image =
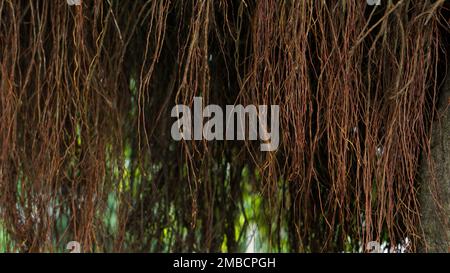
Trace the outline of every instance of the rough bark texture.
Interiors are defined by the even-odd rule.
[[[421,192],[422,222],[424,233],[425,244],[422,250],[426,252],[450,252],[450,75],[448,75],[442,90],[438,111],[439,115],[433,126],[431,145],[431,165],[427,163],[430,160],[424,159],[424,164],[425,168],[422,175],[423,183]],[[431,175],[430,166],[434,172],[434,176]]]

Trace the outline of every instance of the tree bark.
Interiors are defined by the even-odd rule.
[[[433,124],[431,138],[431,161],[425,157],[423,158],[422,181],[422,186],[420,190],[421,214],[421,220],[423,231],[424,243],[420,251],[427,252],[450,252],[450,152],[450,75],[447,75],[446,81],[441,92],[438,108],[438,117]]]

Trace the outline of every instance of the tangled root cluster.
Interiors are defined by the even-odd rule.
[[[418,177],[420,158],[428,156],[430,127],[435,111],[441,65],[443,29],[448,28],[442,14],[446,7],[445,0],[417,0],[383,1],[382,6],[370,6],[364,1],[198,0],[194,1],[156,0],[151,1],[83,0],[81,6],[69,6],[66,1],[1,0],[0,6],[0,236],[7,251],[62,251],[68,241],[79,241],[85,251],[242,251],[253,232],[257,233],[263,251],[359,251],[368,241],[384,241],[396,246],[408,237],[413,251],[421,241],[420,208],[418,201]],[[199,95],[206,104],[280,105],[280,148],[274,152],[261,152],[255,141],[173,141],[169,133],[173,120],[169,112],[175,104],[191,105]]]

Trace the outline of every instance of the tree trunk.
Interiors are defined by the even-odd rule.
[[[438,109],[439,116],[433,124],[431,139],[431,166],[426,158],[423,159],[422,186],[420,195],[421,207],[421,220],[424,233],[424,244],[421,251],[426,252],[450,252],[450,75],[447,75],[446,81],[441,92]]]

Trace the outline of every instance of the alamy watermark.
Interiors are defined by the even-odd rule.
[[[259,140],[262,142],[260,146],[261,151],[274,151],[278,149],[280,137],[279,134],[279,105],[273,105],[269,106],[265,105],[249,105],[245,107],[242,105],[226,105],[225,111],[218,105],[209,105],[203,108],[203,99],[195,96],[193,104],[193,112],[189,106],[183,105],[177,105],[172,108],[171,117],[179,118],[173,124],[171,130],[171,135],[173,139],[177,141],[186,140],[204,140],[208,141],[219,140]],[[270,118],[270,128],[267,126]]]
[[[68,5],[71,6],[76,5],[78,5],[76,6],[81,5],[81,0],[67,0]]]
[[[369,253],[405,253],[410,252],[411,248],[411,242],[407,237],[405,240],[400,243],[396,245],[394,245],[389,248],[387,242],[385,242],[381,245],[380,242],[375,241],[371,241],[366,244],[366,248],[365,250]]]
[[[68,242],[66,246],[66,250],[69,250],[71,254],[72,253],[81,253],[81,244],[79,242],[75,241],[71,241],[69,242]]]
[[[377,6],[381,5],[381,0],[366,0],[367,4],[371,6]]]

